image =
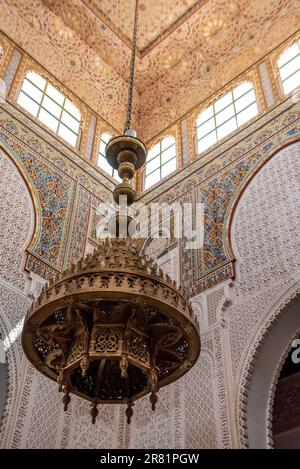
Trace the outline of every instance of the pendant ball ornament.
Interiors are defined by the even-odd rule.
[[[130,127],[138,11],[138,0],[136,0],[135,18],[128,97],[128,108],[124,134],[111,139],[106,146],[106,157],[110,165],[117,170],[122,182],[116,186],[113,195],[116,205],[122,205],[110,221],[117,227],[115,236],[102,239],[95,250],[77,263],[50,279],[26,315],[22,333],[22,346],[27,357],[35,368],[58,384],[58,390],[63,393],[64,411],[68,408],[72,393],[90,402],[92,423],[97,420],[99,404],[127,404],[126,415],[128,424],[132,418],[134,402],[150,392],[150,406],[154,411],[158,400],[157,392],[160,388],[173,382],[185,374],[195,364],[200,352],[200,341],[199,326],[190,303],[188,293],[158,267],[154,260],[141,251],[139,240],[120,235],[121,219],[128,226],[135,226],[129,215],[124,215],[123,195],[127,207],[134,203],[136,194],[131,182],[135,174],[145,163],[147,150],[144,144]]]

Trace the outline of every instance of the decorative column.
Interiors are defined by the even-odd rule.
[[[269,61],[265,61],[258,66],[258,68],[261,84],[267,108],[271,107],[276,104],[277,98],[276,93],[276,89],[274,81],[274,77],[272,77],[271,65],[270,65]]]

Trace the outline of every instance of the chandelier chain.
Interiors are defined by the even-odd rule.
[[[135,66],[136,50],[137,36],[138,14],[138,8],[139,0],[136,0],[135,5],[135,12],[134,23],[132,43],[131,56],[130,69],[130,73],[128,89],[128,95],[127,112],[125,124],[124,129],[124,135],[128,129],[129,130],[131,125],[132,109],[133,90],[134,80]]]

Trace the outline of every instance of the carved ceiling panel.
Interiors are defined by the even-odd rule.
[[[193,6],[197,8],[203,4],[205,0],[140,0],[139,5],[139,31],[137,45],[140,52],[146,52],[147,48],[160,39],[177,25],[179,20],[183,19],[194,11]],[[86,5],[106,22],[112,25],[119,35],[131,42],[134,18],[135,4],[135,0],[112,0],[81,0]]]
[[[65,25],[61,18],[53,13],[41,0],[0,0],[0,29],[12,39],[52,74],[56,78],[117,129],[121,130],[125,119],[127,96],[127,82],[106,62],[73,30]]]
[[[134,102],[139,115],[138,129],[141,137],[147,140],[172,123],[261,58],[299,29],[300,17],[300,0],[185,0],[140,0],[139,53],[136,63],[136,92]],[[126,103],[130,53],[130,32],[132,28],[134,1],[116,0],[22,0],[0,0],[1,15],[0,28],[96,111],[118,129],[122,128]]]
[[[196,105],[203,101],[265,56],[292,34],[299,30],[300,18],[300,0],[286,0],[272,1],[253,0],[225,1],[219,0],[214,2],[209,2],[205,5],[187,22],[182,25],[182,31],[193,22],[195,22],[186,37],[186,41],[189,45],[194,44],[195,48],[188,50],[183,47],[184,42],[178,42],[177,47],[175,32],[149,53],[144,59],[143,78],[139,74],[139,79],[142,84],[139,111],[140,117],[139,130],[146,140],[170,125]],[[151,83],[150,77],[158,68],[153,65],[159,63],[160,72]],[[167,41],[169,42],[167,51],[163,47]],[[229,4],[232,9],[229,14]],[[145,70],[148,65],[149,73]]]
[[[102,15],[100,16],[99,10],[92,7],[92,2],[80,0],[43,0],[39,1],[56,16],[55,27],[60,36],[64,37],[72,32],[80,37],[83,42],[85,43],[97,54],[94,66],[101,74],[105,69],[105,63],[110,66],[121,76],[128,80],[130,56],[131,52],[130,47],[130,43],[125,36],[118,34],[118,31],[111,22]]]

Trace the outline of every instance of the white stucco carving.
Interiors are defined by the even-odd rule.
[[[300,229],[300,143],[297,142],[279,151],[259,172],[252,180],[242,196],[237,208],[232,227],[234,251],[237,257],[237,279],[235,283],[236,302],[228,308],[229,329],[232,363],[232,368],[237,390],[236,404],[237,408],[241,409],[240,399],[246,400],[248,382],[246,375],[254,365],[253,360],[259,352],[259,348],[268,335],[267,329],[276,319],[281,309],[278,305],[287,292],[300,277],[300,241],[299,237]]]

